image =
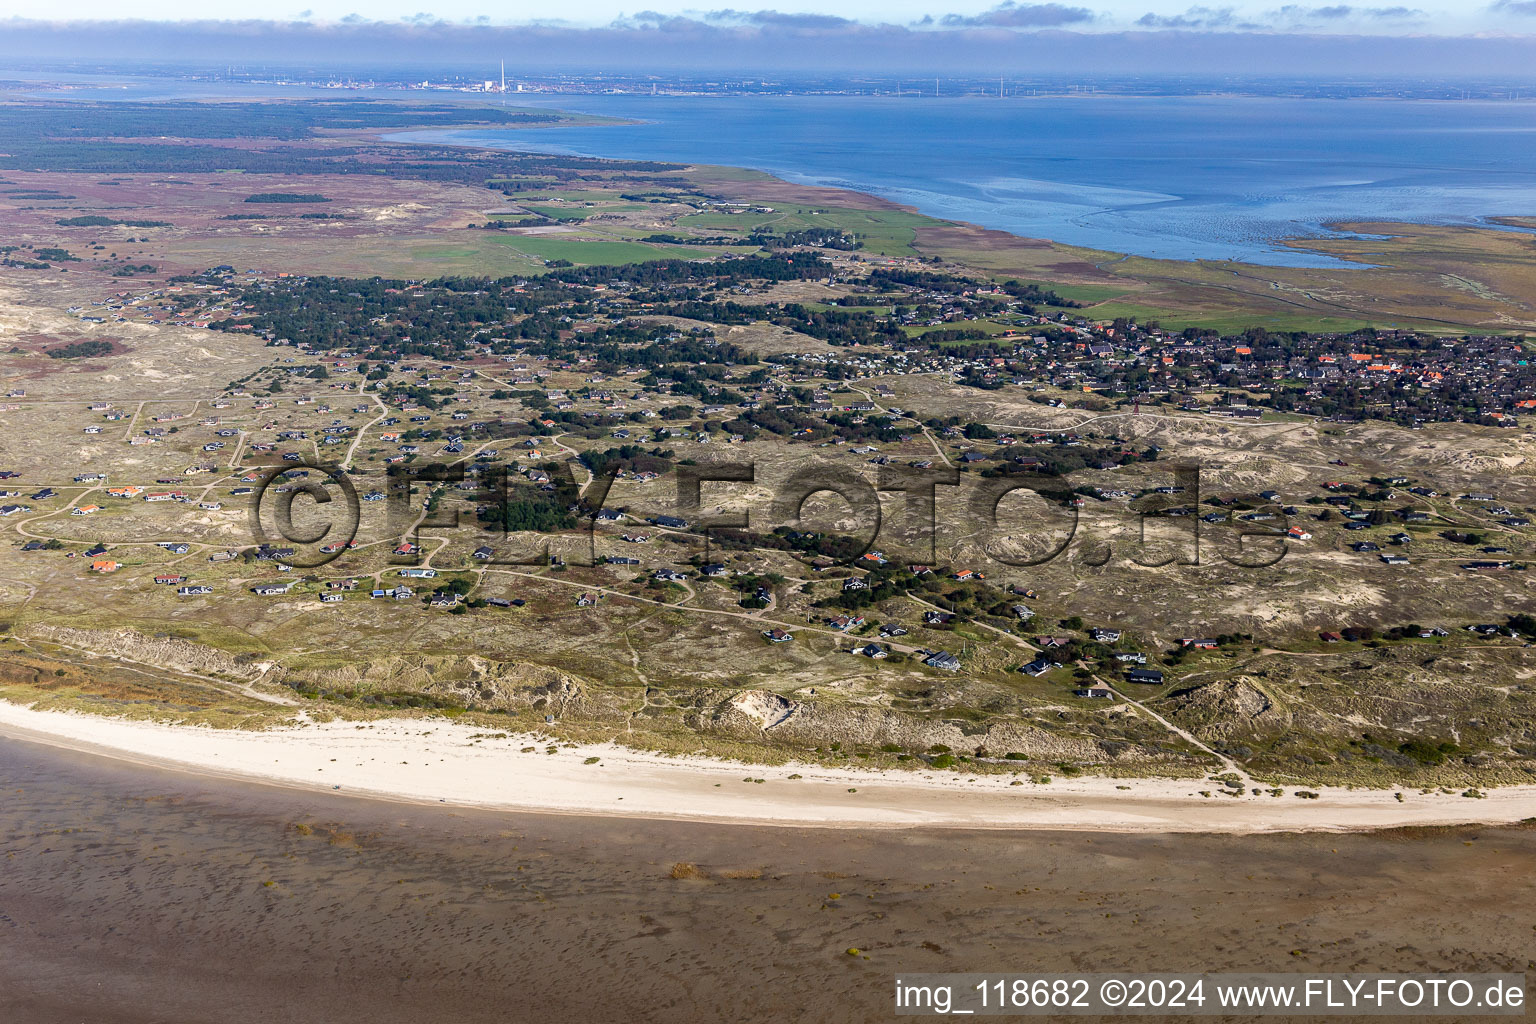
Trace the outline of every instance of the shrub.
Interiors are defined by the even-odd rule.
[[[96,340],[88,340],[73,343],[46,350],[46,354],[53,359],[62,359],[85,358],[108,355],[114,350],[111,342]]]
[[[1419,738],[1414,738],[1400,745],[1399,752],[1422,764],[1432,766],[1444,763],[1448,756],[1458,750],[1455,744],[1447,742],[1437,743]]]
[[[270,192],[250,195],[244,201],[245,203],[268,204],[328,203],[332,201],[328,198],[317,194],[307,194],[283,192]]]

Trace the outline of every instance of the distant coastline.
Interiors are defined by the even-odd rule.
[[[1075,247],[1174,261],[1229,261],[1293,268],[1336,268],[1347,264],[1327,254],[1285,244],[1294,239],[1339,237],[1330,225],[1352,222],[1415,222],[1488,227],[1536,212],[1536,188],[1522,169],[1536,160],[1536,137],[1518,131],[1525,105],[1376,100],[1361,102],[1211,96],[1022,98],[1004,104],[971,96],[910,105],[866,97],[649,97],[629,95],[521,98],[520,104],[626,121],[622,126],[562,125],[508,133],[482,129],[394,133],[389,140],[747,168],[800,184],[873,194],[925,215]]]

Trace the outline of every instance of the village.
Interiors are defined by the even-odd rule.
[[[1228,389],[1187,379],[1177,397],[1120,396],[1081,383],[1126,359],[1168,365],[1153,336],[1110,325],[1067,329],[1062,359],[1029,368],[1051,343],[1031,335],[1002,358],[862,344],[762,357],[729,341],[729,326],[632,310],[621,279],[584,287],[558,304],[544,338],[493,337],[549,313],[541,307],[499,325],[475,320],[478,341],[454,348],[455,318],[439,309],[430,353],[406,354],[419,339],[335,347],[276,336],[257,298],[331,283],[224,269],[85,308],[172,325],[266,334],[271,362],[216,392],[179,401],[32,406],[20,390],[7,399],[10,423],[31,413],[83,438],[78,470],[62,480],[39,460],[8,465],[0,519],[27,577],[71,576],[91,602],[129,600],[170,622],[300,621],[326,635],[386,636],[403,628],[505,654],[524,649],[527,628],[599,677],[615,671],[611,656],[582,638],[626,633],[656,611],[691,623],[690,670],[665,656],[641,673],[718,680],[755,661],[790,683],[794,698],[903,692],[914,711],[960,685],[1002,687],[1029,703],[1134,704],[1167,699],[1242,651],[1261,660],[1337,648],[1528,648],[1536,630],[1498,579],[1526,576],[1532,510],[1526,489],[1435,470],[1435,458],[1394,473],[1387,458],[1321,460],[1276,487],[1252,471],[1253,438],[1290,437],[1301,414],[1269,423],[1252,390],[1263,363]],[[1289,607],[1234,615],[1191,596],[1236,566],[1295,594]],[[1303,597],[1341,577],[1396,588],[1419,573],[1437,596],[1411,605],[1328,609]],[[1160,587],[1192,616],[1115,598],[1117,577],[1162,565]],[[406,283],[374,294],[380,303],[453,303],[465,291]],[[1495,343],[1465,344],[1513,382],[1524,368]],[[1161,339],[1204,367],[1212,339]],[[997,493],[990,531],[976,520],[975,493]],[[262,509],[285,496],[293,519],[286,535]],[[928,487],[931,522],[912,516],[912,487]],[[1344,415],[1316,418],[1317,431],[1361,429]],[[357,493],[357,521],[341,519],[343,482]],[[1030,330],[1058,330],[1050,318],[1014,311]],[[1015,491],[1028,499],[1009,519],[998,502]],[[789,516],[779,492],[807,491]],[[1101,575],[1097,595],[1081,590],[1084,571]],[[388,332],[417,326],[395,313]],[[813,490],[793,482],[815,467]]]

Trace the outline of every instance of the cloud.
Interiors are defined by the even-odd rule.
[[[1057,3],[1022,4],[1007,0],[1001,4],[976,16],[948,14],[938,22],[945,27],[986,28],[1031,28],[1054,27],[1083,23],[1094,19],[1094,13],[1086,8],[1072,7]],[[921,24],[927,24],[931,21],[926,17]]]
[[[1488,9],[1493,12],[1500,13],[1509,13],[1528,16],[1536,16],[1536,0],[1499,0]]]
[[[707,29],[703,22],[685,16],[664,14],[656,11],[643,11],[627,16],[621,15],[607,27],[613,30],[644,30],[675,33],[689,33]]]
[[[1337,21],[1346,19],[1399,20],[1423,17],[1424,11],[1403,6],[1383,7],[1359,7],[1343,4],[1320,7],[1307,7],[1297,4],[1288,4],[1274,12],[1274,17],[1295,21]],[[1535,7],[1536,0],[1525,0]]]
[[[1149,12],[1137,20],[1135,24],[1140,27],[1147,28],[1172,29],[1223,28],[1233,26],[1235,11],[1233,7],[1213,8],[1195,5],[1180,15],[1160,15]]]
[[[725,9],[710,12],[703,16],[709,23],[732,23],[792,29],[807,29],[818,30],[845,28],[857,24],[852,20],[838,16],[806,13],[784,13],[772,10],[763,10],[752,12]]]

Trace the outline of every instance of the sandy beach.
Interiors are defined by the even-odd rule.
[[[757,766],[706,758],[674,758],[634,751],[615,744],[561,746],[550,755],[546,736],[498,734],[448,721],[396,719],[364,723],[334,721],[256,732],[211,729],[45,711],[0,701],[0,733],[148,765],[354,796],[498,809],[803,826],[876,828],[943,827],[1151,832],[1222,832],[1347,831],[1405,826],[1513,823],[1536,816],[1536,786],[1492,788],[1483,799],[1404,788],[1400,802],[1393,791],[1312,787],[1317,799],[1298,798],[1289,786],[1283,795],[1221,795],[1221,786],[1201,780],[1074,778],[1016,785],[1014,777],[917,770],[906,772],[807,765]]]

